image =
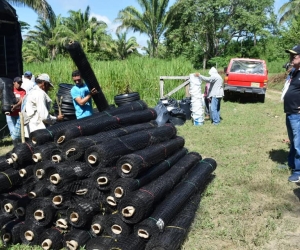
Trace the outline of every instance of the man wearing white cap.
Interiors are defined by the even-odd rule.
[[[29,138],[30,133],[36,130],[45,128],[47,124],[54,124],[58,120],[63,120],[63,115],[59,115],[56,117],[49,114],[50,109],[52,100],[50,98],[47,94],[48,90],[53,86],[51,82],[48,74],[43,73],[39,75],[36,79],[36,84],[28,94],[25,98],[24,102],[24,106],[22,110],[23,114],[25,113],[24,117],[25,133],[25,137]]]
[[[24,74],[23,79],[22,88],[25,89],[26,93],[28,94],[30,90],[34,87],[35,83],[32,80],[32,73],[30,71],[26,71]]]

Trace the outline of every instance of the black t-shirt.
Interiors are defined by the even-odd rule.
[[[297,108],[300,107],[300,70],[295,70],[297,71],[294,71],[291,77],[291,81],[288,89],[284,97],[284,112],[288,114],[298,114],[300,110],[300,109]]]

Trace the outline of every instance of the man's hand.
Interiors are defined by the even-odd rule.
[[[94,87],[90,92],[91,95],[94,95],[98,93],[98,92]]]
[[[58,121],[62,121],[64,119],[64,115],[62,114],[60,115],[58,115],[57,118]]]

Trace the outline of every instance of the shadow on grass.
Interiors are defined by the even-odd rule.
[[[269,157],[271,160],[280,164],[283,164],[287,162],[288,152],[286,150],[280,149],[276,150],[272,149],[273,150],[269,151]]]

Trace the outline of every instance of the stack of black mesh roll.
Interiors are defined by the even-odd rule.
[[[38,245],[45,249],[66,249],[77,250],[84,246],[88,249],[121,249],[125,250],[148,249],[180,249],[191,226],[203,192],[210,181],[217,164],[212,158],[203,159],[199,153],[189,151],[185,146],[185,139],[178,134],[174,124],[168,123],[158,127],[155,110],[148,107],[144,101],[140,100],[109,110],[96,113],[92,116],[78,120],[66,121],[42,130],[37,130],[30,135],[31,141],[14,147],[11,151],[0,157],[0,233],[2,244],[6,247],[16,244]]]

